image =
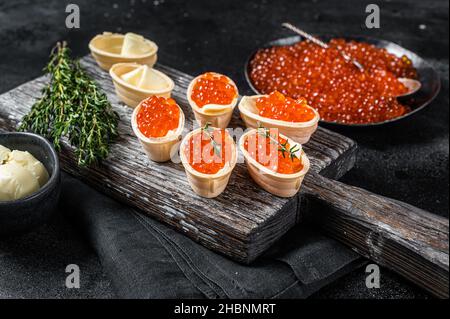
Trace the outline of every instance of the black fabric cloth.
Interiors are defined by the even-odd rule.
[[[61,209],[85,231],[88,239],[96,251],[102,264],[112,281],[118,297],[127,298],[305,298],[322,287],[359,266],[364,262],[357,254],[333,240],[323,236],[301,225],[295,227],[265,254],[251,265],[245,265],[235,262],[196,243],[187,237],[155,220],[100,193],[71,176],[64,174],[61,204]]]

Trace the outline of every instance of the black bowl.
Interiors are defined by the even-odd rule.
[[[400,57],[406,55],[412,62],[418,73],[420,81],[422,85],[420,90],[409,97],[399,98],[402,103],[410,107],[411,111],[402,116],[382,122],[363,124],[348,124],[336,122],[332,122],[321,120],[321,123],[331,126],[348,127],[374,127],[399,121],[409,117],[421,110],[431,103],[439,93],[441,86],[439,75],[429,63],[414,53],[392,42],[368,37],[356,36],[343,37],[345,40],[353,40],[372,44],[380,48],[384,48],[390,53]],[[294,36],[283,38],[272,41],[261,47],[266,48],[277,46],[291,45],[303,40],[300,36]],[[261,94],[253,85],[249,76],[249,63],[258,50],[255,50],[250,56],[246,62],[245,67],[245,77],[251,89],[257,94]],[[318,36],[326,42],[337,36]]]
[[[50,143],[44,138],[38,135],[29,133],[5,133],[0,135],[0,144],[12,150],[28,151],[30,153],[45,166],[50,176],[49,180],[40,190],[33,194],[24,198],[13,201],[0,202],[0,236],[12,235],[29,231],[41,225],[47,221],[55,210],[58,202],[60,191],[60,170],[58,157],[56,152]]]

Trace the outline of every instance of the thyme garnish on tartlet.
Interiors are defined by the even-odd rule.
[[[19,130],[24,131],[30,131],[44,136],[50,140],[58,151],[61,149],[60,140],[66,136],[71,145],[75,147],[75,155],[79,166],[86,166],[106,158],[109,152],[110,143],[118,136],[117,126],[119,118],[117,113],[113,111],[111,105],[106,96],[80,65],[78,61],[74,60],[70,57],[70,51],[65,42],[59,43],[51,50],[50,60],[44,71],[50,75],[50,81],[42,91],[42,97],[32,106],[31,110],[22,120]]]
[[[210,142],[213,147],[214,153],[218,156],[222,155],[221,154],[221,144],[217,143],[214,139],[213,133],[215,129],[211,128],[211,123],[209,122],[207,122],[203,128],[200,130],[207,135],[210,140]]]
[[[258,127],[257,132],[262,136],[270,139],[270,143],[273,144],[277,145],[279,147],[278,151],[282,153],[283,158],[286,158],[286,154],[288,153],[291,160],[291,161],[295,161],[293,160],[299,158],[294,154],[300,150],[300,145],[296,144],[288,149],[288,140],[286,139],[284,143],[279,142],[276,135],[274,133],[273,137],[270,133],[270,129],[269,128],[265,128],[261,123],[258,123]]]

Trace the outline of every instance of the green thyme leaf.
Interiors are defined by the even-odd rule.
[[[293,146],[288,150],[287,147],[288,143],[287,139],[284,143],[279,142],[279,141],[275,135],[271,135],[270,133],[270,129],[266,128],[260,123],[258,121],[258,127],[257,132],[262,136],[270,139],[270,142],[279,146],[278,151],[282,153],[283,158],[286,158],[286,153],[289,153],[289,156],[293,162],[295,158],[298,158],[296,154],[295,153],[299,151],[301,147],[297,144]]]
[[[217,143],[214,139],[213,135],[213,130],[210,126],[212,125],[208,121],[202,129],[202,133],[203,132],[208,136],[213,147],[214,153],[218,156],[222,155],[221,154],[221,144]]]
[[[87,166],[105,159],[109,155],[110,144],[118,135],[118,127],[119,115],[113,111],[111,105],[106,96],[92,79],[88,75],[81,66],[79,62],[74,60],[70,56],[70,51],[65,42],[61,43],[58,42],[51,52],[49,63],[43,70],[50,75],[50,82],[42,91],[42,96],[32,107],[30,112],[24,116],[19,131],[30,131],[47,137],[54,145],[57,150],[61,150],[61,139],[65,137],[75,149],[78,165]]]

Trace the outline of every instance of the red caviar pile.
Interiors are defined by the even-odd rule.
[[[154,138],[166,136],[169,131],[177,129],[179,125],[180,111],[176,103],[172,98],[168,98],[152,96],[142,102],[136,118],[138,127],[141,133],[145,136]]]
[[[308,106],[306,100],[302,98],[295,100],[289,97],[285,97],[282,93],[275,91],[268,95],[261,97],[256,100],[256,106],[259,111],[259,115],[265,117],[277,120],[293,122],[306,122],[314,119],[315,115],[314,111]]]
[[[417,74],[410,60],[405,56],[399,58],[382,49],[369,44],[352,41],[348,42],[342,39],[334,39],[329,42],[330,47],[326,50],[308,41],[302,41],[293,45],[268,48],[259,50],[251,60],[249,72],[251,80],[256,89],[262,93],[267,94],[276,90],[295,99],[305,98],[310,105],[317,109],[323,120],[344,123],[358,124],[380,122],[401,116],[409,111],[408,107],[398,102],[396,96],[407,92],[407,88],[396,79],[400,77],[417,78]],[[342,50],[362,64],[365,68],[362,73],[350,62],[345,61],[338,50]]]
[[[196,81],[193,87],[191,95],[191,99],[201,108],[205,105],[211,104],[226,105],[231,103],[237,96],[237,91],[235,87],[226,76],[212,72],[208,72],[200,76]]]
[[[257,162],[275,172],[283,174],[291,174],[299,172],[304,168],[300,158],[297,157],[291,158],[288,153],[283,153],[280,149],[280,145],[283,144],[288,151],[291,147],[287,140],[277,135],[279,146],[271,138],[267,137],[260,133],[256,133],[249,134],[244,143],[244,147],[251,157],[257,161]]]
[[[195,133],[189,138],[187,147],[185,149],[185,154],[188,159],[190,166],[198,172],[206,174],[214,174],[224,167],[227,162],[230,161],[232,153],[231,144],[228,140],[226,131],[222,129],[211,129],[207,132]],[[214,142],[210,139],[213,138]]]

